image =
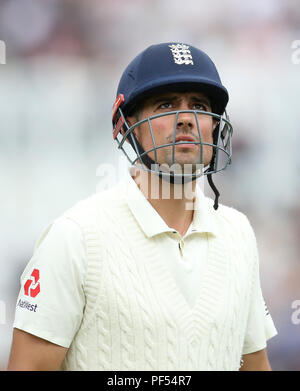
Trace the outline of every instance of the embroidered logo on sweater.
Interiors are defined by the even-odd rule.
[[[28,279],[24,285],[24,293],[26,296],[35,297],[40,293],[40,287],[39,278],[40,278],[38,269],[34,269],[31,275],[30,279]]]
[[[183,64],[188,65],[193,65],[193,59],[188,45],[182,44],[171,44],[173,45],[169,45],[171,51],[173,55],[174,61],[176,64],[181,65]]]

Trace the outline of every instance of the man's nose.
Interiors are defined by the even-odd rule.
[[[195,116],[193,113],[189,113],[183,112],[185,113],[179,113],[177,123],[177,128],[186,128],[193,129],[195,126]]]

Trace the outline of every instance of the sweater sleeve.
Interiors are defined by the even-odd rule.
[[[261,287],[259,268],[259,260],[256,239],[252,228],[248,221],[249,233],[249,237],[251,245],[250,250],[254,261],[252,279],[250,302],[248,318],[242,354],[249,354],[266,348],[268,340],[278,334],[271,316],[264,300]]]
[[[80,227],[73,221],[65,217],[61,216],[48,226],[36,244],[33,255],[20,278],[21,286],[17,302],[13,327],[17,328],[64,347],[69,347],[81,323],[85,301],[85,297],[83,289],[85,274],[85,247]]]

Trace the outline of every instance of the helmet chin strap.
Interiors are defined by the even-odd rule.
[[[215,185],[212,179],[212,174],[207,174],[208,183],[213,191],[215,196],[214,209],[217,210],[218,208],[218,201],[220,194]],[[216,150],[214,147],[213,151],[213,155],[211,160],[210,165],[208,170],[210,171],[214,171],[214,168],[216,156]],[[217,145],[218,141],[219,133],[219,126],[218,124],[214,131],[213,136],[213,141],[214,145]]]
[[[217,210],[218,208],[218,201],[220,194],[213,182],[212,178],[212,174],[208,174],[207,177],[209,184],[215,195],[214,209]]]
[[[193,174],[187,177],[179,174],[175,175],[172,173],[163,172],[162,170],[156,171],[151,170],[151,166],[156,165],[156,164],[145,152],[143,148],[136,138],[135,134],[131,133],[131,137],[128,137],[128,140],[135,151],[136,146],[137,147],[139,155],[143,155],[141,156],[142,162],[151,172],[155,172],[159,177],[173,184],[182,184],[188,183],[197,179],[197,175]],[[216,187],[213,182],[212,178],[212,174],[208,174],[207,176],[209,184],[215,195],[214,209],[217,210],[218,208],[218,199],[220,195]],[[209,169],[213,167],[215,158],[215,150],[214,148],[213,156],[210,164]],[[134,137],[135,144],[131,138]]]

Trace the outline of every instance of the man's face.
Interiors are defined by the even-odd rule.
[[[132,125],[138,121],[156,115],[181,110],[198,110],[212,112],[209,100],[203,93],[197,92],[168,92],[170,93],[158,94],[145,101],[141,111],[138,117],[128,117],[127,120]],[[201,145],[193,144],[175,145],[174,158],[174,163],[179,164],[184,170],[184,164],[195,165],[204,164],[204,166],[208,165],[212,159],[213,148],[207,145],[203,145],[203,161],[200,160],[200,151]],[[153,136],[156,146],[173,143],[176,115],[168,115],[151,120]],[[199,142],[200,139],[197,127],[197,121],[194,113],[179,113],[176,128],[176,142],[183,141],[191,141]],[[204,114],[197,114],[198,121],[202,142],[213,144],[213,131],[218,122],[212,117]],[[139,126],[134,131],[136,136],[145,151],[155,148],[149,127],[149,123],[145,122]],[[173,146],[170,146],[157,149],[157,164],[167,164],[169,168],[173,163]],[[155,152],[152,151],[147,154],[155,161]]]

